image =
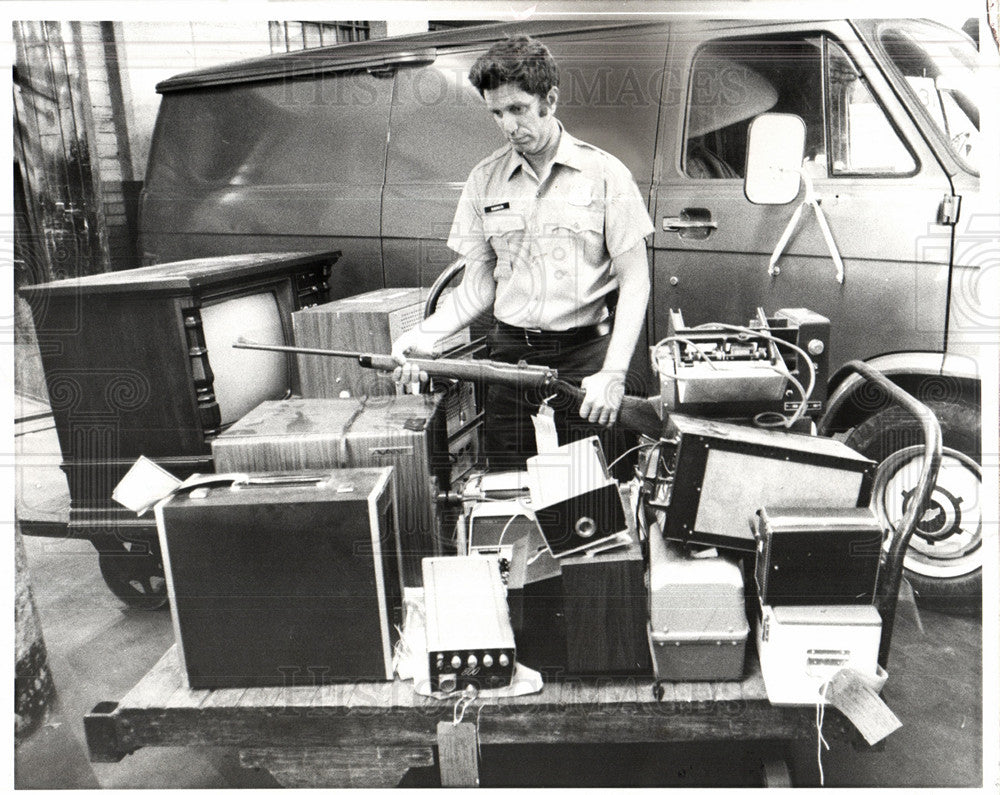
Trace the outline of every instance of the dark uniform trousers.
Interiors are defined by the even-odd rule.
[[[490,358],[496,361],[546,366],[556,369],[561,379],[579,387],[583,378],[600,370],[610,341],[610,333],[600,337],[574,332],[529,332],[496,321],[486,337]],[[543,390],[531,389],[521,392],[506,386],[489,385],[484,400],[484,447],[490,471],[523,469],[525,460],[537,453],[534,424],[531,419],[545,398],[551,395]],[[554,418],[560,445],[591,436],[599,436],[609,463],[635,443],[635,435],[618,428],[606,429],[578,417],[579,405],[557,394],[547,402],[555,413]],[[631,474],[619,467],[617,476],[627,478]]]

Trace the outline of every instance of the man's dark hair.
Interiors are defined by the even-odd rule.
[[[540,42],[527,36],[507,37],[495,44],[473,64],[469,74],[470,81],[482,96],[485,90],[493,90],[504,84],[515,84],[523,91],[545,98],[552,87],[558,86],[559,80],[558,66],[547,47]]]

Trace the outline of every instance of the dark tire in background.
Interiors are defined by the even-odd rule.
[[[99,567],[106,584],[113,594],[130,607],[151,611],[165,608],[169,602],[162,559],[158,547],[149,543],[113,542],[103,542],[99,548]]]
[[[982,581],[982,545],[980,412],[978,408],[963,403],[925,401],[938,419],[942,430],[942,465],[932,497],[932,504],[918,522],[904,562],[904,574],[912,586],[921,606],[949,612],[970,613],[981,609]],[[873,416],[853,429],[844,440],[847,445],[880,463],[873,505],[884,527],[900,522],[915,489],[921,466],[923,435],[919,422],[910,412],[898,407],[891,407]]]

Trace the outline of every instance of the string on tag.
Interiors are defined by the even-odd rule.
[[[822,733],[822,728],[825,717],[826,695],[830,683],[830,679],[826,679],[821,686],[819,690],[820,698],[816,705],[817,752],[817,763],[819,771],[820,785],[825,787],[824,778],[824,771],[822,761],[822,751],[824,747],[829,751],[829,746]]]
[[[410,651],[404,635],[403,630],[400,626],[394,624],[397,634],[397,640],[393,647],[392,662],[392,670],[394,674],[398,673],[401,658],[405,655],[409,655]]]
[[[473,703],[477,697],[478,693],[473,686],[469,686],[462,694],[459,700],[455,703],[453,713],[453,725],[457,725],[463,721],[467,707]]]

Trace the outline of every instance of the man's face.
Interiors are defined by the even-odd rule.
[[[483,93],[487,108],[508,140],[519,153],[529,155],[541,152],[550,141],[556,127],[551,111],[556,97],[554,88],[547,99],[543,100],[538,96],[524,91],[515,84],[506,83],[494,89],[486,89]]]

